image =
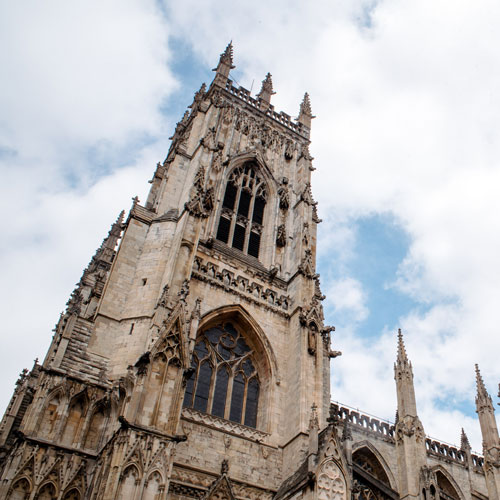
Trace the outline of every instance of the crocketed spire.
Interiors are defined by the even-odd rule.
[[[300,106],[298,122],[304,125],[310,129],[311,127],[311,119],[315,118],[312,114],[311,104],[309,94],[306,92]]]
[[[233,60],[233,51],[232,40],[227,46],[224,52],[220,56],[219,62],[217,66],[214,70],[216,73],[213,83],[218,86],[225,87],[227,83],[229,75],[230,70],[234,69]]]
[[[262,82],[262,86],[260,91],[258,95],[259,97],[263,94],[267,94],[272,95],[276,93],[273,90],[273,88],[272,75],[268,72],[265,78]]]
[[[312,112],[310,99],[309,94],[305,92],[302,103],[301,103],[300,107],[300,111],[301,115],[302,113],[308,115],[312,117]]]
[[[228,65],[232,68],[234,68],[233,63],[233,50],[232,39],[229,44],[227,46],[225,50],[220,56],[220,63]]]
[[[462,426],[461,433],[461,444],[460,448],[465,451],[468,450],[472,449],[471,448],[468,438],[465,432],[463,427]]]
[[[476,382],[477,391],[475,400],[476,404],[476,409],[478,413],[483,409],[486,408],[490,409],[494,411],[493,407],[492,400],[486,389],[484,382],[479,369],[478,364],[475,364]]]

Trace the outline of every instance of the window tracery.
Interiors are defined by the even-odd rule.
[[[260,384],[258,375],[253,359],[253,353],[244,338],[232,323],[227,322],[223,324],[209,328],[199,335],[195,346],[192,361],[193,373],[187,382],[184,401],[184,406],[208,413],[251,427],[256,427]]]
[[[253,162],[248,162],[243,165],[234,169],[231,173],[227,182],[221,210],[216,238],[221,241],[249,255],[258,258],[264,218],[264,212],[267,199],[267,193],[265,182],[258,174],[257,165]]]

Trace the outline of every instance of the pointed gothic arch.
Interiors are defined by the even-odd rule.
[[[339,500],[348,500],[348,482],[342,467],[333,457],[328,457],[319,465],[317,472],[316,491],[318,500],[328,500],[332,499]]]
[[[117,499],[124,500],[135,500],[139,487],[141,475],[139,470],[135,464],[128,464],[123,470],[123,472],[120,478]]]
[[[440,493],[442,492],[445,494],[440,497],[446,500],[452,498],[456,500],[465,500],[465,497],[459,486],[455,480],[452,476],[444,467],[440,465],[436,465],[431,469],[434,473],[436,478]]]
[[[64,404],[67,400],[67,397],[61,384],[51,391],[46,400],[43,411],[41,412],[37,427],[37,432],[46,438],[53,438],[56,432]]]
[[[35,495],[35,500],[54,500],[57,496],[58,492],[56,484],[52,481],[46,481],[39,487],[37,492]]]
[[[111,411],[110,401],[104,398],[95,403],[91,409],[89,410],[90,416],[89,422],[85,432],[85,437],[83,440],[84,448],[93,449],[95,450],[99,448]]]
[[[83,498],[81,493],[78,488],[72,487],[65,493],[62,499],[63,500],[80,500]]]
[[[232,159],[225,173],[221,188],[220,196],[221,202],[217,212],[217,218],[215,230],[215,238],[231,247],[257,259],[262,260],[262,247],[261,242],[265,239],[264,235],[269,233],[269,227],[273,227],[271,210],[265,208],[271,199],[272,174],[265,168],[264,163],[255,153],[248,153]]]
[[[88,409],[89,405],[89,399],[85,390],[77,394],[70,400],[63,430],[61,436],[61,442],[66,445],[73,446],[77,441],[81,432]]]
[[[179,304],[174,310],[170,318],[163,326],[159,336],[149,353],[146,353],[148,359],[147,363],[145,387],[148,397],[143,400],[141,411],[144,425],[153,426],[175,433],[175,418],[180,404],[182,389],[182,374],[187,362],[184,343],[187,336],[185,330],[186,323],[183,304]]]
[[[273,383],[276,379],[276,361],[269,343],[262,331],[248,313],[239,304],[215,309],[204,315],[200,321],[191,365],[192,373],[186,384],[184,399],[184,406],[254,428],[268,430],[270,417],[269,406]]]
[[[371,443],[366,440],[357,443],[354,445],[352,454],[353,462],[357,464],[368,472],[391,488],[397,491],[397,483],[395,477],[390,468],[387,462],[377,448]],[[371,468],[371,471],[364,466],[365,465]]]
[[[20,477],[15,480],[12,485],[7,496],[7,500],[25,500],[29,498],[32,488],[31,481],[26,477]]]
[[[149,473],[144,484],[144,489],[142,495],[142,500],[157,500],[159,494],[164,491],[165,487],[163,475],[156,469]]]

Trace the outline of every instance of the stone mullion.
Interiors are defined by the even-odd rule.
[[[243,249],[244,253],[248,253],[248,247],[250,235],[252,227],[253,212],[255,199],[256,198],[255,193],[256,192],[253,192],[251,198],[249,206],[248,216],[247,218],[248,222],[247,223],[247,227],[245,233],[245,239]]]
[[[248,384],[249,380],[245,374],[243,372],[243,375],[245,379],[245,385],[243,397],[242,412],[242,413],[240,422],[243,426],[245,421],[245,417],[247,398],[247,394]]]
[[[235,226],[237,222],[237,217],[240,200],[241,193],[242,189],[242,182],[240,176],[237,193],[235,199],[235,204],[232,212],[230,228],[228,239],[228,246],[233,247],[233,238],[234,234]]]
[[[231,367],[229,375],[227,392],[226,397],[226,404],[224,414],[224,419],[229,420],[231,405],[233,387],[234,375],[234,367],[235,366]]]
[[[194,407],[194,406],[198,384],[201,366],[205,358],[202,360],[198,360],[198,368],[197,366],[195,381],[193,385],[192,402],[191,407],[195,408]]]
[[[210,383],[209,392],[207,400],[207,408],[206,412],[210,414],[212,413],[212,409],[213,399],[215,389],[217,374],[217,366],[216,362],[212,359],[209,359],[209,363],[212,367],[212,370]]]

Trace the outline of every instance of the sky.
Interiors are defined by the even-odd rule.
[[[332,362],[332,399],[385,419],[394,420],[396,401],[393,374],[397,328],[402,328],[409,357],[413,364],[419,414],[427,434],[444,442],[457,443],[463,426],[475,450],[481,451],[481,438],[474,406],[474,363],[478,363],[495,406],[498,399],[500,337],[498,333],[500,294],[500,140],[498,112],[500,108],[499,3],[492,0],[312,0],[169,2],[142,0],[11,2],[0,0],[0,200],[3,216],[0,246],[1,364],[0,408],[6,407],[19,372],[46,353],[54,326],[80,275],[121,209],[128,210],[135,195],[144,201],[155,165],[165,158],[173,128],[202,82],[210,83],[220,52],[233,40],[236,67],[230,77],[255,95],[268,70],[273,74],[275,108],[296,117],[305,90],[310,94],[314,115],[311,150],[314,159],[313,190],[320,213],[318,264],[325,299],[326,324],[336,325],[332,347],[344,353]]]

